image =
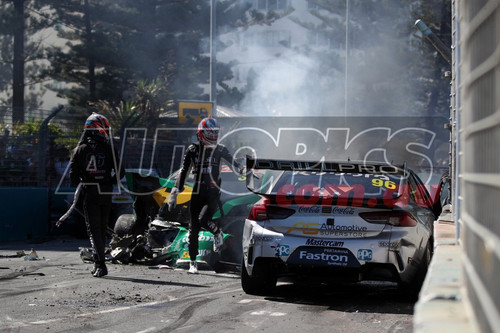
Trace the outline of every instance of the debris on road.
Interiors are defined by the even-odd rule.
[[[8,255],[0,255],[0,258],[18,258],[26,256],[26,254],[24,250],[19,250],[21,251],[17,251],[16,254]]]
[[[25,261],[28,261],[41,260],[38,255],[37,252],[33,249],[32,248],[28,255],[27,254],[24,258]]]
[[[159,264],[155,266],[150,266],[147,268],[152,269],[174,269],[174,267],[167,265],[163,264]]]

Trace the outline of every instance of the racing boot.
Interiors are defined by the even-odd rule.
[[[223,233],[221,229],[219,229],[219,231],[214,234],[213,249],[214,252],[219,252],[220,249],[223,244]]]
[[[91,271],[90,271],[93,276],[99,266],[98,262],[97,257],[93,252],[91,255],[91,259],[94,264],[94,266]]]
[[[104,262],[102,261],[98,262],[96,262],[94,268],[91,272],[94,277],[102,277],[108,274],[108,271],[106,266]]]
[[[190,261],[190,267],[188,273],[191,274],[198,274],[198,270],[197,263],[196,261]]]

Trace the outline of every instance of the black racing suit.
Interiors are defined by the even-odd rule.
[[[220,231],[216,224],[212,221],[212,217],[219,207],[221,178],[220,179],[221,159],[225,159],[231,165],[241,170],[241,166],[233,158],[226,147],[222,145],[217,145],[213,148],[207,147],[198,142],[190,145],[185,152],[181,171],[175,186],[182,192],[187,175],[192,166],[195,179],[190,204],[190,212],[191,218],[189,228],[189,253],[191,260],[196,260],[198,253],[198,236],[201,226],[215,234]]]
[[[70,177],[72,186],[77,186],[80,182],[82,187],[83,205],[85,220],[90,241],[94,251],[94,259],[96,263],[104,263],[105,255],[106,231],[111,211],[113,184],[117,184],[119,180],[124,174],[123,169],[117,170],[117,166],[121,165],[118,160],[113,157],[113,152],[110,144],[106,142],[102,139],[98,140],[88,136],[73,150],[73,154],[70,163]],[[116,172],[112,176],[112,170]]]

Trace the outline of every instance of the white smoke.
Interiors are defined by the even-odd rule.
[[[341,6],[338,13],[321,11],[337,23],[337,29],[345,29],[346,23],[350,28],[350,42],[346,44],[345,32],[334,34],[337,40],[332,40],[330,36],[318,35],[313,26],[319,26],[320,22],[308,9],[305,1],[293,1],[294,11],[269,25],[252,26],[239,32],[220,36],[225,44],[231,46],[218,54],[218,60],[224,62],[235,61],[236,85],[246,96],[237,108],[248,115],[269,116],[366,116],[421,115],[422,103],[417,101],[416,94],[422,91],[421,87],[412,88],[413,82],[403,79],[409,75],[409,65],[414,62],[408,49],[408,43],[411,38],[411,26],[414,21],[411,16],[407,16],[407,31],[399,31],[405,27],[405,16],[409,10],[403,4],[389,13],[378,7],[377,14],[360,12],[362,6],[352,7],[348,23]],[[363,19],[363,27],[358,23]]]
[[[289,51],[277,59],[268,63],[263,67],[255,82],[255,88],[246,97],[241,104],[241,110],[249,114],[261,116],[279,116],[322,115],[322,109],[320,101],[324,100],[326,96],[322,96],[319,84],[319,79],[316,74],[319,70],[319,64],[306,56]]]

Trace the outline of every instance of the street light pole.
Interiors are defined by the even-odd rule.
[[[211,0],[210,25],[210,100],[212,103],[212,112],[213,116],[216,116],[216,100],[217,96],[216,85],[216,55],[215,57],[216,50],[215,46],[216,28],[216,0]]]
[[[346,0],[346,15],[345,13],[346,19],[345,27],[346,32],[345,41],[345,79],[344,110],[344,117],[347,117],[348,101],[348,69],[349,47],[349,0]]]

